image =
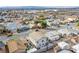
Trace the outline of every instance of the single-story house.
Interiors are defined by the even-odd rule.
[[[52,41],[59,40],[60,37],[58,32],[56,31],[48,31],[46,34],[46,38],[47,36],[49,40],[50,39]]]
[[[77,53],[79,53],[79,44],[75,44],[77,45],[72,46],[72,50]]]
[[[14,22],[9,22],[5,23],[5,25],[6,29],[10,30],[12,32],[16,32],[17,30],[17,24]]]
[[[69,49],[69,44],[65,42],[61,41],[63,42],[59,42],[57,43],[60,48],[63,49]]]
[[[33,30],[29,33],[28,38],[28,40],[29,38],[31,42],[36,46],[37,46],[37,41],[43,37],[45,37],[46,30],[42,29],[41,29],[37,31],[35,30]]]

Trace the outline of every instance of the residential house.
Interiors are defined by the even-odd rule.
[[[71,22],[77,20],[77,16],[68,16],[64,18],[67,18],[63,21],[66,22]]]
[[[30,34],[29,32],[28,39],[30,39],[31,42],[36,46],[37,46],[37,43],[36,43],[40,38],[45,37],[46,30],[42,29],[41,29],[37,31],[36,30],[32,30],[32,32]]]
[[[62,49],[69,49],[69,44],[63,41],[61,42],[59,42],[57,43],[61,50]]]
[[[6,42],[7,46],[8,49],[7,49],[9,53],[10,53],[14,52],[18,50],[18,46],[16,41],[14,40],[8,40],[7,44]]]
[[[6,29],[10,30],[12,32],[16,32],[17,30],[17,24],[14,22],[9,22],[5,23],[5,25]]]
[[[17,32],[20,32],[18,33],[27,31],[31,28],[27,25],[17,25],[17,30],[18,28]]]
[[[25,51],[27,47],[27,42],[25,42],[21,40],[17,39],[19,40],[14,40],[10,39],[12,40],[8,40],[6,44],[7,45],[7,49],[9,53],[21,52],[25,52]]]
[[[76,53],[79,53],[79,44],[75,44],[77,45],[72,46],[72,50]]]
[[[59,40],[60,37],[58,32],[56,31],[49,31],[44,35],[47,35],[45,36],[49,38],[47,39],[49,39],[53,42],[57,40]]]
[[[69,35],[71,33],[68,29],[64,28],[62,28],[57,31],[62,34],[62,36],[66,34],[67,35]]]

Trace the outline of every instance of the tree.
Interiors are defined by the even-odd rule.
[[[78,21],[77,26],[79,26],[79,22]]]
[[[77,23],[77,26],[79,26],[79,21],[75,22]]]
[[[42,22],[41,20],[41,24],[42,28],[46,28],[47,26],[47,22],[43,20]]]
[[[3,43],[1,40],[0,43]]]

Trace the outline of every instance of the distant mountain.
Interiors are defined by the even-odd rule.
[[[0,7],[0,10],[10,10],[14,9],[15,10],[20,10],[18,9],[23,10],[39,10],[46,9],[50,9],[47,7],[35,6],[11,6],[13,7],[9,6],[7,7]]]
[[[0,7],[0,10],[38,10],[51,9],[75,9],[79,10],[79,6],[6,6],[4,7]]]

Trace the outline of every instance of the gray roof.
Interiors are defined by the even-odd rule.
[[[6,45],[2,42],[0,42],[0,48],[5,46]]]

